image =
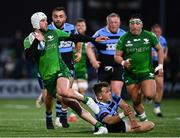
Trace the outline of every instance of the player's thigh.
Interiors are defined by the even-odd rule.
[[[133,101],[134,102],[139,102],[140,100],[141,95],[140,90],[140,84],[131,84],[126,86],[127,90]]]
[[[111,88],[114,93],[119,96],[121,95],[121,91],[123,86],[123,81],[118,80],[115,80],[111,81]]]
[[[67,92],[70,87],[70,82],[68,78],[63,77],[59,77],[57,80],[57,84],[56,89],[58,93],[62,94]]]
[[[153,98],[155,96],[156,90],[156,85],[155,80],[151,79],[147,80],[145,80],[141,82],[141,87],[142,91],[146,97],[149,97]]]

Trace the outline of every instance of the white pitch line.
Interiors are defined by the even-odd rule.
[[[17,105],[7,104],[1,107],[10,109],[12,108],[15,109],[27,109],[32,108],[30,106],[26,105]]]
[[[180,117],[178,117],[174,119],[179,120],[180,120]]]

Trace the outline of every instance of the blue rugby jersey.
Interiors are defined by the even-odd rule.
[[[165,38],[162,36],[160,36],[159,39],[159,41],[163,49],[169,48],[167,46],[167,42]],[[158,61],[158,58],[156,50],[153,48],[152,47],[152,51],[154,54],[152,58],[153,58],[153,61]]]
[[[75,42],[69,41],[60,41],[59,50],[60,53],[72,52],[73,51],[74,43]],[[63,32],[64,31],[70,34],[75,34],[75,29],[74,25],[67,23],[65,23],[63,28]],[[57,29],[54,24],[55,23],[50,23],[52,24],[48,25],[48,29],[52,30]]]
[[[123,29],[119,28],[117,32],[118,33],[111,33],[109,29],[108,30],[107,26],[105,27],[100,29],[92,36],[95,38],[99,36],[106,36],[110,38],[111,39],[98,43],[93,43],[93,44],[96,48],[98,52],[99,56],[98,60],[100,61],[102,65],[115,65],[117,64],[114,59],[114,57],[116,49],[116,45],[118,41],[118,39],[126,32]]]
[[[101,122],[104,123],[104,118],[109,115],[114,116],[116,113],[117,115],[117,110],[122,100],[122,98],[115,95],[115,93],[112,93],[112,100],[108,103],[103,103],[96,100],[96,102],[100,109],[100,111],[97,115],[96,113],[96,119]]]

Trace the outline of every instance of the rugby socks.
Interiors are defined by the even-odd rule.
[[[100,110],[99,107],[91,97],[84,96],[84,100],[82,102],[88,106],[95,114],[98,114]]]
[[[160,108],[160,102],[154,102],[154,108]]]
[[[139,120],[142,121],[148,121],[147,117],[144,111],[143,113],[138,115]]]
[[[163,117],[163,113],[162,115],[160,107],[160,102],[154,102],[154,113],[159,117]]]
[[[68,122],[67,121],[67,114],[68,110],[64,108],[62,108],[62,112],[58,115],[60,115],[60,123],[62,123],[62,125],[64,128],[68,128],[69,126]]]
[[[61,103],[62,102],[58,101],[56,103],[56,117],[58,117],[60,122],[64,128],[68,128],[69,126],[68,122],[67,121],[67,116],[68,110],[64,108],[62,108]]]
[[[60,116],[62,113],[62,108],[61,103],[62,102],[58,101],[56,103],[56,117],[60,117]]]
[[[100,127],[104,125],[100,122],[98,122],[95,124],[95,128],[99,128]]]
[[[52,112],[46,112],[46,117],[47,119],[51,119],[52,121]]]
[[[63,108],[62,109],[61,102],[57,101],[56,106],[56,117],[67,119],[67,111],[68,113],[67,109]]]
[[[47,129],[54,129],[54,126],[52,120],[52,112],[46,112],[46,125]]]

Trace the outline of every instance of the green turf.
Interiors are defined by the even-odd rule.
[[[10,100],[0,99],[0,137],[91,137],[95,136],[90,131],[92,126],[81,120],[76,123],[71,123],[69,129],[61,128],[57,128],[54,130],[46,130],[44,117],[45,117],[44,111],[44,107],[38,110],[35,106],[35,100],[26,100],[22,99],[16,100]],[[162,104],[162,110],[164,114],[164,118],[157,118],[152,112],[152,104],[145,103],[145,107],[149,120],[151,120],[157,125],[152,131],[145,133],[109,133],[108,135],[98,136],[99,137],[155,137],[180,137],[180,100],[164,100]]]

